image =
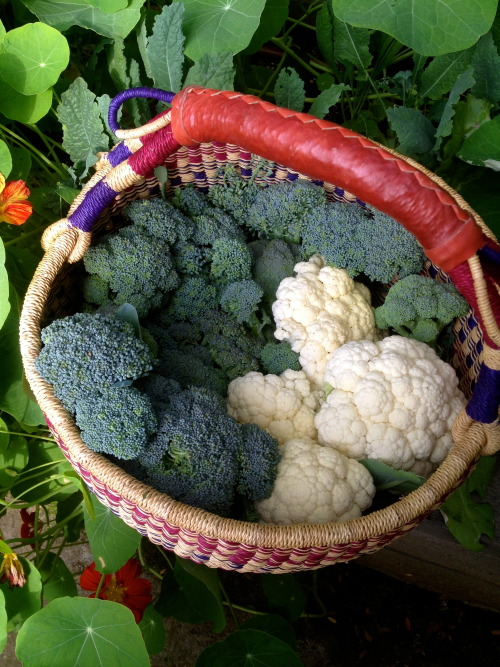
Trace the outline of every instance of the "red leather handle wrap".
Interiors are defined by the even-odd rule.
[[[394,218],[417,238],[430,260],[447,272],[466,260],[485,244],[485,237],[470,213],[459,206],[451,194],[416,166],[410,164],[404,159],[356,133],[332,123],[276,106],[253,96],[192,86],[184,89],[176,95],[172,103],[172,128],[175,139],[181,144],[187,146],[213,141],[236,144],[251,152],[291,168],[311,178],[333,183],[353,194],[363,201]]]

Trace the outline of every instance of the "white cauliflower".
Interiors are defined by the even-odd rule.
[[[453,368],[439,358],[431,347],[414,339],[397,336],[390,336],[378,342],[362,341],[350,342],[338,349],[328,363],[324,379],[333,389],[321,406],[315,420],[319,443],[334,448],[355,459],[377,459],[397,469],[408,470],[427,477],[446,456],[452,445],[451,428],[455,418],[466,404],[466,399],[458,387],[458,379]]]
[[[253,423],[265,430],[278,440],[280,444],[292,438],[306,436],[316,439],[316,429],[314,425],[315,416],[323,394],[318,391],[312,391],[310,383],[303,371],[295,371],[288,369],[279,376],[252,371],[231,381],[228,388],[227,403],[228,414],[242,424]]]
[[[254,504],[260,517],[264,522],[277,524],[324,523],[349,520],[361,515],[362,511],[371,505],[375,490],[373,479],[368,471],[363,465],[333,449],[321,446],[308,437],[291,439],[282,445],[277,477],[270,497]]]
[[[353,340],[373,340],[377,337],[373,311],[371,307],[369,290],[365,286],[354,282],[344,270],[325,265],[322,255],[314,255],[306,262],[300,262],[293,268],[297,275],[283,279],[278,288],[272,310],[276,325],[275,338],[288,341],[295,352],[299,353],[299,361],[303,370],[315,388],[321,387],[326,366],[334,351],[347,342]]]

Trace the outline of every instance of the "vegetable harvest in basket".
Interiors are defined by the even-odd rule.
[[[221,182],[205,194],[191,187],[177,190],[171,202],[160,198],[133,201],[124,211],[124,224],[118,232],[98,237],[84,256],[83,311],[52,322],[42,330],[43,346],[35,367],[74,418],[86,445],[118,462],[129,473],[179,501],[222,515],[280,524],[328,522],[355,518],[370,507],[375,493],[369,459],[426,478],[445,457],[452,444],[451,425],[466,403],[453,368],[437,354],[446,353],[446,328],[470,309],[454,287],[423,275],[425,258],[415,238],[391,218],[362,205],[328,201],[324,187],[299,179],[263,188],[228,168]]]

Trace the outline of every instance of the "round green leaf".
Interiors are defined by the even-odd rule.
[[[23,587],[16,587],[10,588],[7,582],[1,583],[0,588],[5,598],[5,602],[8,620],[7,629],[10,632],[18,629],[23,622],[41,608],[41,593],[42,587],[40,574],[33,564],[28,561],[24,558],[19,558],[23,567],[26,581]]]
[[[5,249],[2,241],[0,238],[0,329],[7,318],[11,308],[9,297],[9,281],[7,271],[5,267]]]
[[[19,92],[4,82],[2,82],[2,94],[0,97],[0,112],[9,119],[21,122],[27,124],[34,124],[49,112],[52,102],[52,87],[39,94],[31,95],[25,95]]]
[[[0,21],[0,43],[2,42],[6,34],[6,30],[1,20]]]
[[[213,644],[203,651],[196,662],[194,667],[227,667],[231,666],[252,667],[303,667],[303,663],[293,649],[285,642],[264,632],[256,630],[240,630],[227,637],[224,641]]]
[[[149,667],[150,663],[147,651],[139,629],[130,610],[117,603],[103,600],[78,597],[65,597],[54,600],[25,622],[18,635],[16,645],[16,655],[25,667],[52,667],[66,665],[118,665],[122,667]]]
[[[145,609],[142,619],[139,623],[139,627],[142,633],[145,644],[149,654],[152,655],[159,653],[163,650],[165,643],[165,637],[166,635],[162,617],[155,609],[152,604]]]
[[[10,176],[10,180],[27,180],[32,164],[31,154],[29,150],[23,147],[15,147],[11,149],[12,163],[12,170]]]
[[[66,38],[57,30],[43,23],[38,22],[23,25],[8,32],[5,37],[0,47],[0,68],[1,78],[14,89],[25,95],[35,95],[45,91],[57,82],[62,71],[67,67],[69,60],[69,48]]]
[[[235,54],[247,47],[260,22],[261,15],[266,4],[265,0],[183,0],[185,8],[185,14],[183,24],[183,31],[186,37],[184,53],[194,61],[198,61],[206,52],[220,52],[229,51]]]
[[[389,34],[404,44],[414,49],[422,55],[440,55],[465,49],[476,43],[480,37],[489,30],[493,22],[499,0],[422,0],[355,0],[332,0],[333,10],[337,18],[354,26],[376,29]]]
[[[0,590],[0,653],[2,653],[4,649],[7,642],[8,635],[7,634],[7,616],[5,604],[5,598],[2,592]]]
[[[73,576],[64,562],[57,554],[50,552],[46,554],[40,569],[43,587],[43,597],[49,602],[55,599],[63,597],[73,597],[77,596],[77,587]]]
[[[87,4],[92,6],[104,13],[114,13],[118,11],[126,8],[128,4],[128,0],[87,0]]]
[[[0,140],[0,172],[4,177],[6,179],[10,173],[12,168],[12,159],[10,151],[6,143],[2,140]]]

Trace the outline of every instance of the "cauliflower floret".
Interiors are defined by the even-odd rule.
[[[362,341],[349,342],[334,353],[327,366],[324,379],[333,389],[321,406],[315,420],[319,443],[337,449],[350,457],[377,459],[397,469],[408,470],[427,477],[446,456],[452,445],[451,427],[457,415],[467,403],[465,397],[458,388],[458,379],[453,368],[439,358],[431,347],[414,339],[397,336],[390,336],[378,342]]]
[[[286,524],[309,523],[326,523],[336,521],[345,521],[360,516],[363,511],[371,505],[375,490],[373,479],[365,467],[353,459],[348,458],[334,449],[323,447],[311,439],[305,437],[288,440],[281,447],[281,457],[278,467],[278,473],[271,497],[254,504],[259,515],[265,523]]]
[[[323,395],[321,391],[312,391],[309,381],[303,371],[286,370],[280,376],[252,371],[231,381],[228,388],[227,403],[228,413],[241,424],[253,423],[270,433],[281,444],[292,438],[305,436],[316,438],[314,419]]]
[[[335,350],[345,343],[352,340],[373,340],[377,337],[373,311],[371,307],[369,290],[365,286],[354,282],[344,270],[325,265],[322,255],[314,255],[306,262],[299,262],[294,268],[296,277],[288,277],[280,282],[272,308],[276,325],[275,338],[288,341],[295,352],[299,353],[299,361],[309,380],[315,388],[321,387],[327,362]]]

